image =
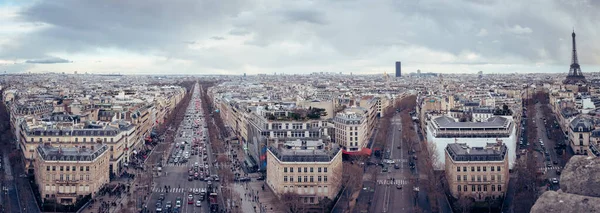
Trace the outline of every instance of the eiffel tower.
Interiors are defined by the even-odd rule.
[[[563,84],[567,84],[576,85],[585,84],[588,82],[587,81],[583,75],[579,65],[578,63],[576,47],[576,41],[575,39],[576,35],[573,30],[572,37],[572,61],[568,75],[564,81],[563,79]]]

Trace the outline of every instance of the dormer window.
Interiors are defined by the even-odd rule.
[[[578,130],[578,131],[582,132],[583,131],[583,127],[579,127]]]

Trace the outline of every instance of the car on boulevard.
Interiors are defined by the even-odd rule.
[[[177,208],[181,208],[182,204],[181,202],[181,198],[179,196],[178,198],[177,196],[176,201],[175,207]]]
[[[202,201],[201,200],[197,200],[195,204],[196,207],[201,207],[202,205]]]
[[[157,202],[156,205],[156,211],[158,212],[162,212],[162,202]]]
[[[194,203],[194,199],[192,194],[189,194],[188,197],[188,204],[193,204]]]

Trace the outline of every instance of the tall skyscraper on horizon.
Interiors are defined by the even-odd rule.
[[[399,61],[398,60],[395,64],[395,77],[401,77],[401,62]]]

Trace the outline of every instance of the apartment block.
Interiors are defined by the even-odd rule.
[[[336,144],[325,143],[321,140],[314,141],[302,140],[294,140],[274,144],[268,148],[267,155],[267,174],[266,183],[275,193],[278,196],[288,193],[293,193],[298,195],[303,203],[310,204],[317,204],[323,198],[334,199],[341,187],[342,169],[342,153]]]
[[[506,145],[499,143],[489,143],[484,147],[470,147],[464,143],[455,143],[447,145],[445,155],[445,171],[451,193],[455,198],[464,197],[472,198],[477,201],[483,201],[487,198],[495,199],[500,198],[504,195],[507,189],[509,178],[508,153]]]
[[[42,199],[55,201],[62,204],[73,204],[78,200],[88,195],[94,197],[101,187],[109,182],[109,174],[106,172],[109,168],[109,146],[101,144],[75,147],[65,147],[44,145],[37,147],[37,159],[34,164],[35,170],[35,177]]]
[[[374,122],[369,122],[369,115],[367,109],[360,107],[352,107],[346,109],[335,116],[333,120],[335,131],[335,142],[340,145],[343,150],[347,152],[358,152],[365,148],[368,143],[374,127]]]

